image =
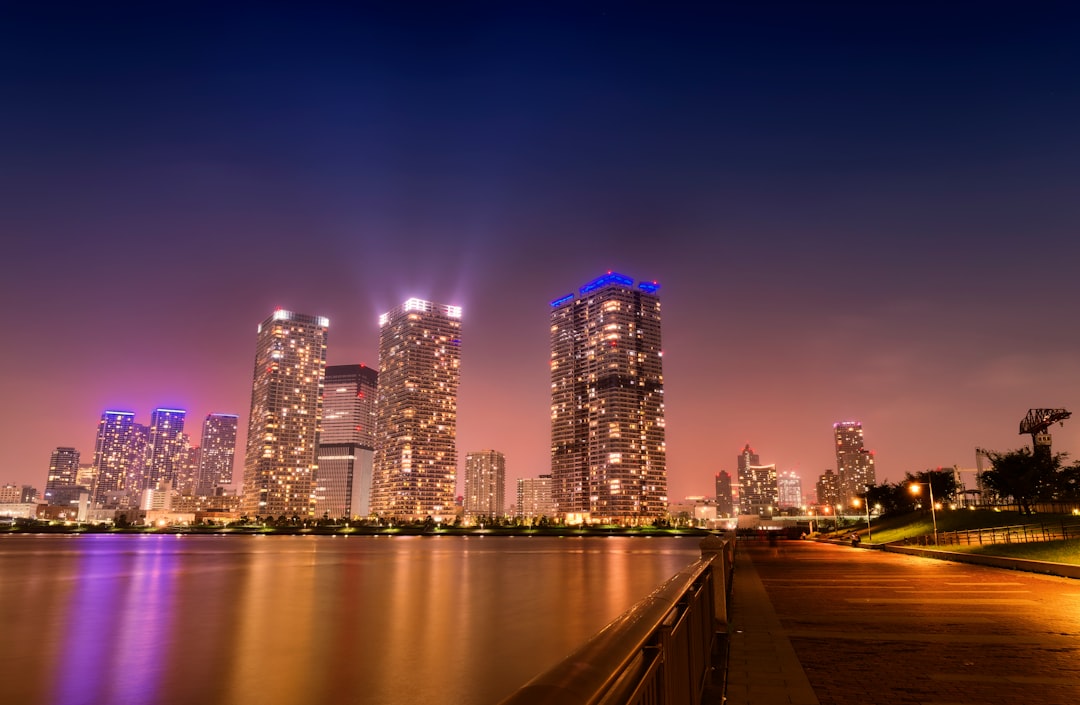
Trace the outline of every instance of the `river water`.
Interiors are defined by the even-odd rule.
[[[33,705],[289,705],[331,703],[394,705],[437,703],[491,705],[561,659],[639,599],[700,556],[697,539],[671,538],[212,536],[133,535],[27,536],[0,536],[0,702]]]

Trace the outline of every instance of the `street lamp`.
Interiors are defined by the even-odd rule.
[[[856,497],[853,501],[854,507],[859,507],[861,502],[865,506],[867,526],[867,540],[872,541],[870,517],[870,506],[868,501],[857,498]]]
[[[933,542],[935,546],[938,544],[937,535],[936,512],[932,488],[932,484],[929,482],[912,482],[910,490],[913,494],[920,494],[920,486],[924,484],[928,487],[930,499],[933,525],[934,538]]]

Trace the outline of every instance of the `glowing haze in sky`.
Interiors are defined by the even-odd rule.
[[[1080,408],[1077,264],[1080,256],[1080,25],[1068,4],[903,3],[695,5],[587,2],[566,4],[460,3],[382,7],[144,4],[118,9],[4,10],[0,22],[0,207],[3,364],[0,368],[0,481],[43,487],[51,449],[72,444],[90,461],[97,419],[105,408],[132,409],[144,424],[155,406],[186,407],[195,440],[207,412],[237,413],[246,427],[257,324],[278,307],[330,318],[328,362],[377,364],[377,316],[413,296],[463,307],[459,453],[494,447],[507,455],[509,481],[547,471],[549,450],[548,303],[609,269],[662,284],[670,495],[712,494],[714,473],[731,470],[745,442],[781,470],[799,470],[806,488],[835,461],[831,433],[836,420],[861,420],[882,480],[936,466],[973,467],[975,446],[1004,450],[1027,444],[1016,428],[1029,407]],[[1056,450],[1080,451],[1079,416],[1054,429]]]

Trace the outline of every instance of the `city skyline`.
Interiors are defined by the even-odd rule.
[[[212,412],[241,414],[241,449],[250,399],[251,331],[274,308],[320,313],[333,322],[327,364],[378,364],[378,314],[411,297],[463,306],[468,334],[462,360],[458,448],[498,448],[506,454],[509,482],[550,472],[548,302],[604,270],[641,273],[662,282],[669,497],[710,494],[714,478],[748,442],[808,482],[836,464],[832,424],[857,419],[866,427],[879,482],[938,466],[974,467],[976,447],[1005,451],[1031,443],[1016,430],[1027,409],[1080,407],[1080,331],[1071,326],[1079,224],[1075,18],[1060,9],[834,7],[637,9],[621,6],[492,10],[246,9],[226,4],[203,16],[198,9],[38,15],[32,7],[12,13],[0,27],[6,109],[0,121],[10,142],[0,172],[5,255],[0,262],[0,323],[27,341],[6,350],[0,373],[0,482],[44,486],[52,450],[71,446],[92,459],[96,418],[111,410],[181,408],[197,420]],[[1054,449],[1080,457],[1080,420],[1053,427]]]

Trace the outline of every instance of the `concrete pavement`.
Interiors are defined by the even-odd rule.
[[[806,541],[781,541],[775,546],[746,540],[738,545],[730,626],[727,702],[731,705],[887,705],[894,704],[954,705],[1036,703],[1040,705],[1072,705],[1080,699],[1080,581]]]

